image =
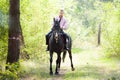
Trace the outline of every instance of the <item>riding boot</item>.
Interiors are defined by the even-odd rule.
[[[46,51],[49,51],[49,47],[48,45]]]
[[[48,45],[48,36],[46,36],[46,45]]]
[[[68,50],[66,48],[66,39],[64,35],[61,36],[63,36],[64,46],[64,50]],[[62,34],[63,34],[63,33],[62,32]]]
[[[66,50],[69,50],[69,43],[67,38],[66,41]]]

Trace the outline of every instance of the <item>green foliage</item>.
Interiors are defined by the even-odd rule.
[[[8,40],[7,42],[8,38],[7,35],[8,37],[8,29],[7,25],[8,19],[7,21],[8,17],[8,14],[7,16],[8,12],[8,1],[6,0],[1,0],[0,3],[1,3],[0,6],[0,63],[6,59],[7,50]]]
[[[103,7],[105,11],[105,18],[104,16],[105,20],[105,21],[103,25],[104,26],[103,29],[103,37],[104,35],[103,40],[103,45],[104,49],[107,53],[107,56],[116,56],[116,57],[120,55],[120,45],[119,47],[120,43],[120,35],[119,37],[120,33],[120,26],[119,28],[120,25],[119,20],[120,22],[119,15],[120,11],[119,13],[119,6],[118,8],[117,4],[114,4],[113,6],[113,4],[109,2],[110,3],[105,3],[103,6]],[[116,6],[116,8],[113,7]]]
[[[20,66],[19,62],[12,64],[8,64],[6,65],[7,69],[8,70],[6,70],[0,74],[3,76],[0,76],[0,80],[17,80],[22,76],[23,72]]]
[[[107,27],[107,31],[106,29],[104,36],[105,34],[104,39],[106,40],[104,46],[105,50],[108,52],[108,56],[119,56],[120,54],[120,45],[119,47],[120,43],[120,35],[119,37],[120,33],[120,27],[119,29],[120,24],[119,23],[115,23],[113,24],[109,24],[111,25]]]
[[[65,17],[67,18],[68,24],[68,29],[66,32],[72,37],[73,43],[73,53],[81,52],[83,48],[86,48],[97,43],[97,37],[98,27],[101,22],[102,24],[102,46],[104,50],[105,50],[107,55],[111,56],[115,55],[116,56],[120,55],[120,28],[120,5],[119,0],[70,0],[62,0],[64,1],[56,0],[20,0],[20,20],[23,34],[25,42],[26,47],[25,48],[21,48],[21,52],[22,52],[26,51],[30,56],[30,60],[48,63],[48,55],[45,51],[46,47],[45,42],[45,35],[51,30],[53,17],[58,16],[58,12],[60,8],[64,6],[65,12]],[[9,1],[7,0],[0,0],[0,49],[0,60],[1,62],[6,60],[7,49],[8,45],[8,17]],[[1,73],[4,76],[0,78],[4,80],[7,76],[8,79],[18,79],[21,72],[21,70],[17,69],[16,68],[17,64],[13,65],[15,64],[11,65],[11,70],[14,72],[8,71]]]
[[[31,59],[41,59],[41,57],[44,58],[43,55],[44,57],[46,53],[45,52],[45,34],[48,34],[46,33],[50,30],[51,26],[51,23],[49,22],[52,22],[51,19],[52,21],[51,17],[52,9],[49,9],[53,7],[51,7],[51,3],[48,1],[38,0],[34,1],[28,0],[24,0],[22,1],[21,2],[21,25],[23,30],[23,34],[26,46],[27,47],[23,50],[26,50],[30,56]],[[29,4],[25,4],[25,2],[27,3]]]
[[[35,56],[37,58],[35,59],[40,59],[42,57],[42,59],[46,58],[47,57],[43,57],[46,53],[45,52],[45,38],[44,36],[50,31],[51,27],[52,19],[57,12],[58,15],[58,9],[60,9],[61,5],[61,1],[55,1],[57,0],[51,1],[47,1],[40,0],[42,1],[36,0],[37,1],[25,0],[21,0],[21,4],[20,2],[21,8],[20,7],[21,13],[21,24],[23,31],[23,35],[25,40],[26,48],[22,50],[28,51],[27,52],[33,60]],[[81,39],[81,40],[80,44],[85,41],[92,41],[91,38],[92,35],[94,38],[93,42],[97,42],[95,38],[96,38],[97,33],[98,29],[97,31],[100,22],[103,22],[103,31],[106,33],[106,27],[104,27],[104,26],[108,26],[109,28],[109,21],[111,14],[115,14],[111,11],[114,9],[114,5],[115,6],[119,7],[118,6],[117,0],[116,2],[115,0],[113,5],[113,1],[99,1],[91,0],[87,1],[81,0],[76,0],[76,2],[72,0],[69,0],[69,3],[68,1],[64,1],[65,15],[68,21],[69,27],[70,27],[67,32],[72,36],[73,42],[75,44],[74,41],[78,40],[76,39]],[[119,11],[118,13],[118,18],[119,16]],[[75,47],[77,45],[74,45],[74,46]],[[119,9],[117,8],[115,8],[115,9]],[[107,39],[106,40],[107,42]]]
[[[2,73],[1,72],[2,76],[0,76],[0,79],[3,80],[17,80],[18,78],[16,74],[11,72],[12,71],[4,71],[6,72]]]
[[[3,12],[4,14],[8,14],[8,12],[9,6],[8,8],[9,4],[9,0],[1,0],[0,3],[0,12]]]

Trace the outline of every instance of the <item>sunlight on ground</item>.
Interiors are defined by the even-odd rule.
[[[108,61],[104,59],[103,60],[104,55],[103,51],[102,53],[99,47],[96,48],[88,50],[87,49],[83,51],[78,54],[73,54],[73,60],[76,70],[73,72],[68,69],[68,71],[65,75],[65,78],[63,79],[68,80],[106,80],[111,79],[115,77],[115,80],[119,80],[120,78],[119,79],[120,72],[120,68],[118,66],[120,63],[118,65],[118,61],[117,63],[114,61]],[[70,61],[68,61],[69,59],[70,58],[66,58],[66,62],[65,64],[67,65],[64,65],[68,67],[69,64],[66,63]]]
[[[101,48],[99,47],[93,47],[93,49],[89,48],[91,49],[86,49],[82,50],[78,53],[71,54],[73,55],[73,62],[75,69],[75,71],[71,71],[71,66],[69,65],[71,65],[69,57],[69,54],[67,53],[64,64],[62,61],[61,65],[61,69],[60,74],[59,76],[50,76],[49,73],[49,59],[48,57],[48,62],[46,63],[41,63],[38,61],[25,61],[20,64],[24,65],[22,66],[26,73],[26,76],[22,78],[25,80],[106,80],[110,79],[115,78],[115,80],[119,80],[120,79],[119,74],[120,76],[120,67],[119,69],[120,63],[117,61],[115,61],[108,58],[104,58],[104,52],[101,52]],[[56,59],[56,54],[54,54],[53,59],[53,72],[55,71]],[[49,53],[45,53],[48,55],[49,55]],[[61,56],[62,58],[62,55]]]

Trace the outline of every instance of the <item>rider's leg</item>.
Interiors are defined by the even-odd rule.
[[[69,37],[66,33],[64,34],[66,39],[65,38],[66,45],[66,49],[69,50]]]
[[[50,35],[52,32],[51,30],[46,36],[46,45],[48,45],[46,50],[47,52],[49,49],[49,44],[48,46],[49,43],[49,39]]]
[[[65,32],[61,31],[65,40],[64,44],[65,42],[65,49],[69,50],[68,41],[69,41],[69,37]]]
[[[48,45],[48,34],[45,36],[46,40],[46,45]]]

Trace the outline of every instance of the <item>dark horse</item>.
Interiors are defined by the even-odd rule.
[[[60,21],[55,20],[55,18],[52,20],[54,20],[53,31],[51,34],[49,41],[49,45],[48,43],[49,47],[50,57],[50,75],[53,75],[52,66],[53,56],[53,52],[56,52],[57,53],[56,68],[55,73],[56,75],[59,74],[60,67],[61,61],[61,54],[63,51],[63,63],[66,55],[66,52],[68,51],[71,63],[71,67],[73,72],[74,70],[72,59],[72,55],[71,50],[72,41],[70,37],[69,38],[69,42],[68,47],[69,45],[69,50],[66,50],[64,48],[65,45],[64,40],[63,34],[61,32],[60,25]]]

